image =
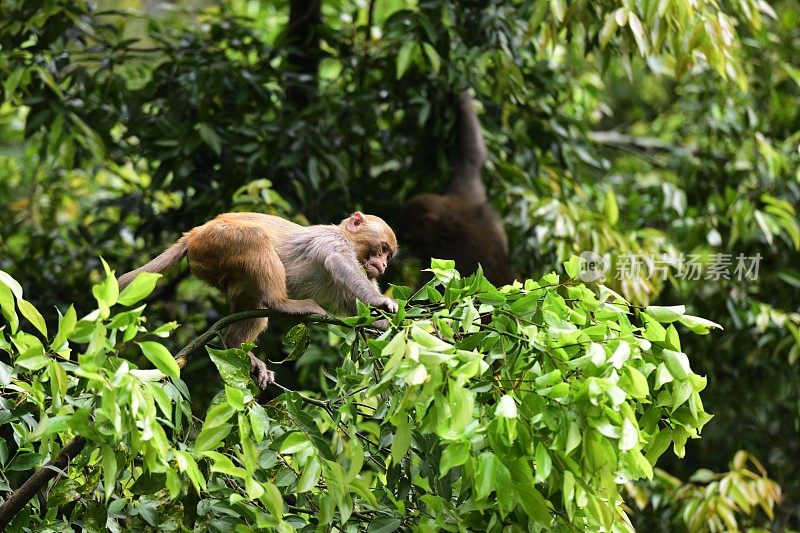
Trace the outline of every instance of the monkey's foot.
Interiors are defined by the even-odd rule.
[[[389,322],[385,319],[378,319],[380,320],[376,320],[370,325],[373,327],[377,329],[382,331],[386,331],[389,327]]]
[[[253,376],[255,383],[262,389],[266,389],[270,384],[275,382],[275,373],[267,368],[266,364],[252,354],[250,354],[251,364],[251,373]]]

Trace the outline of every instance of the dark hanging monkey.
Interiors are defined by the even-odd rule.
[[[446,194],[419,194],[409,199],[402,212],[399,227],[400,241],[410,249],[411,253],[424,261],[429,261],[431,257],[455,260],[456,268],[464,275],[473,274],[480,262],[487,279],[496,285],[509,284],[515,279],[509,266],[507,237],[500,218],[488,201],[485,187],[481,179],[481,171],[487,156],[487,152],[471,97],[466,91],[461,94],[459,102],[459,132],[458,153],[454,162],[454,176]]]

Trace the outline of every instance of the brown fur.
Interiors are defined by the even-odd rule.
[[[399,227],[401,239],[409,248],[414,255],[426,261],[433,257],[454,260],[457,268],[462,274],[472,274],[481,265],[487,279],[498,286],[513,282],[514,278],[509,265],[510,261],[506,234],[499,216],[488,202],[485,188],[480,176],[482,167],[486,159],[486,149],[481,133],[480,124],[470,97],[465,91],[461,96],[459,104],[459,155],[454,164],[454,177],[446,194],[419,194],[408,201],[403,210]]]
[[[176,265],[186,254],[192,274],[224,293],[233,312],[264,308],[290,314],[324,314],[328,311],[350,313],[356,310],[356,300],[393,312],[397,310],[397,303],[380,293],[376,279],[385,271],[388,261],[397,250],[397,241],[390,227],[381,218],[356,212],[338,225],[304,227],[275,216],[256,213],[227,213],[189,231],[167,250],[143,266],[120,277],[118,281],[121,289],[140,272],[164,272]],[[265,317],[235,323],[228,327],[225,338],[227,346],[234,347],[255,339],[269,324]],[[274,375],[262,362],[250,353],[252,369],[262,389],[274,380]]]

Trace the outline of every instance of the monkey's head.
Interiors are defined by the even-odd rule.
[[[356,211],[348,218],[342,221],[340,225],[346,238],[351,242],[359,262],[363,267],[369,279],[376,279],[385,272],[388,262],[397,251],[398,247],[397,240],[393,231],[381,218],[371,215],[366,215]]]
[[[441,230],[442,214],[447,212],[447,198],[441,195],[425,193],[414,196],[404,206],[400,216],[399,229],[400,238],[404,245],[408,245],[414,255],[425,257],[437,256],[438,245],[441,240]]]

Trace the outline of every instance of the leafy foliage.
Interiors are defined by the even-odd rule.
[[[442,191],[450,177],[448,160],[455,137],[454,94],[469,85],[484,106],[480,116],[491,155],[485,176],[494,204],[505,217],[516,271],[533,279],[575,254],[590,250],[618,265],[623,256],[696,257],[704,273],[724,255],[762,256],[758,278],[683,280],[676,268],[652,269],[635,279],[616,279],[611,270],[604,282],[636,306],[677,302],[726,328],[712,336],[684,338],[683,352],[701,355],[692,365],[710,381],[704,397],[715,417],[681,463],[664,456],[661,467],[684,479],[700,468],[722,471],[737,449],[757,454],[783,488],[784,502],[773,527],[799,527],[800,458],[798,419],[797,363],[800,347],[798,247],[800,92],[800,8],[791,0],[593,2],[535,1],[323,1],[319,80],[299,80],[290,67],[285,21],[288,2],[232,1],[200,10],[141,13],[119,0],[103,12],[86,3],[3,0],[0,51],[0,267],[18,279],[10,296],[0,287],[2,301],[17,301],[18,313],[4,317],[10,329],[27,322],[37,335],[57,333],[60,318],[40,310],[95,307],[90,287],[106,276],[98,251],[119,271],[138,265],[173,237],[216,212],[233,208],[272,212],[305,221],[329,222],[344,217],[343,206],[369,209],[392,222],[399,205],[415,191]],[[219,314],[220,304],[194,282],[168,282],[149,313],[166,323],[178,317],[185,323],[165,345],[176,348]],[[300,360],[300,388],[326,379],[318,370],[340,364],[324,333],[312,328],[309,348]],[[288,84],[305,82],[314,98],[300,109],[284,98]],[[215,387],[214,380],[196,380],[191,391],[195,410],[205,410],[202,386]],[[413,285],[417,269],[406,263],[393,281]],[[301,329],[291,336],[293,360],[306,344]],[[139,357],[140,347],[126,344],[126,355]],[[190,363],[191,372],[203,371],[204,359]],[[83,312],[63,312],[67,325]],[[270,343],[269,353],[281,352],[280,343]]]
[[[39,467],[73,435],[87,438],[87,448],[50,493],[47,507],[33,501],[11,528],[64,527],[76,520],[117,531],[134,524],[177,530],[180,524],[222,531],[244,524],[288,530],[326,524],[359,524],[388,531],[415,524],[425,529],[461,527],[499,531],[503,524],[574,525],[584,528],[631,528],[619,492],[624,482],[653,477],[653,463],[671,445],[678,455],[709,419],[698,396],[706,380],[693,373],[673,322],[690,317],[656,308],[637,309],[603,285],[593,289],[553,274],[497,290],[479,274],[462,280],[447,262],[433,262],[434,279],[414,295],[405,286],[393,288],[402,305],[389,331],[373,339],[364,327],[372,321],[366,308],[346,326],[326,326],[342,361],[327,377],[319,397],[288,391],[265,406],[257,402],[250,385],[248,356],[241,349],[207,350],[225,382],[201,421],[192,418],[188,391],[169,352],[153,338],[172,326],[146,330],[142,305],[125,311],[118,302],[136,305],[152,286],[152,278],[139,277],[119,295],[112,272],[93,290],[99,308],[79,320],[72,307],[62,316],[50,342],[37,310],[25,301],[13,277],[2,275],[2,312],[12,326],[0,333],[0,347],[11,357],[10,364],[2,363],[2,430],[13,436],[0,461],[5,478]],[[579,271],[577,258],[564,266],[574,276]],[[38,332],[19,327],[18,313]],[[68,505],[75,493],[81,494],[77,507]],[[121,355],[138,345],[131,357]]]
[[[687,484],[659,469],[654,469],[654,482],[648,485],[629,483],[626,487],[627,492],[644,514],[652,513],[657,516],[650,518],[666,529],[679,524],[691,532],[707,531],[742,530],[759,511],[774,519],[774,509],[781,499],[781,488],[766,476],[766,471],[759,461],[746,452],[740,451],[734,456],[730,471],[718,474],[706,469],[696,471]]]

